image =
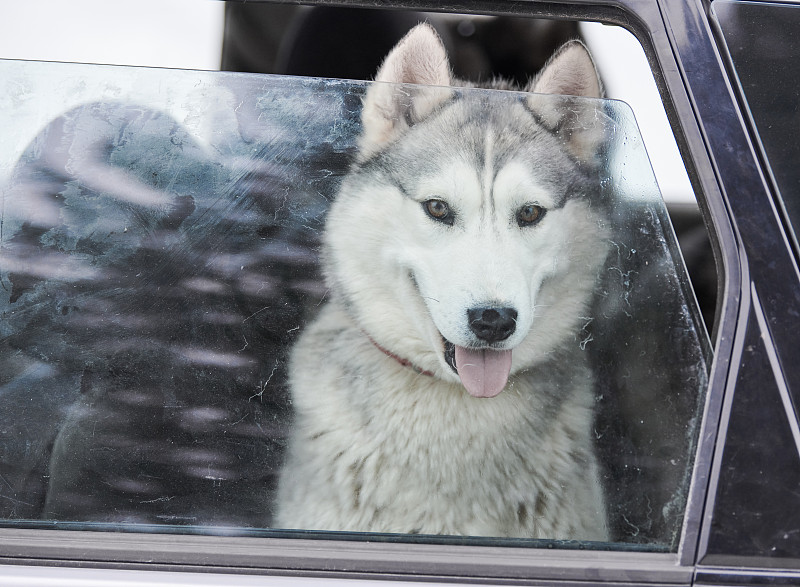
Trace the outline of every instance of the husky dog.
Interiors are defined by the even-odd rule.
[[[293,349],[289,374],[296,419],[278,492],[275,523],[280,528],[597,540],[608,539],[604,500],[592,441],[593,379],[577,336],[585,322],[597,277],[606,256],[607,236],[591,170],[598,132],[585,124],[597,114],[574,98],[567,108],[555,108],[555,98],[509,92],[507,101],[489,100],[485,92],[457,92],[443,45],[431,27],[418,25],[390,52],[375,80],[419,85],[372,84],[365,96],[358,156],[327,216],[323,259],[331,298]],[[601,97],[600,83],[590,56],[580,42],[565,44],[526,90],[541,93]]]

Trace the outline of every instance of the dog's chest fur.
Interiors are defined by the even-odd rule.
[[[597,463],[585,440],[592,424],[591,377],[579,357],[540,366],[513,380],[509,388],[493,400],[471,398],[461,386],[415,372],[379,351],[336,303],[330,303],[303,336],[293,352],[292,371],[296,420],[278,499],[277,524],[282,527],[356,531],[550,538],[605,539],[602,493],[597,484]],[[331,348],[350,350],[331,354]]]

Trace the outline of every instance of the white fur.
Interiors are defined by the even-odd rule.
[[[586,438],[591,432],[593,397],[582,392],[591,383],[588,371],[578,371],[576,385],[552,422],[544,422],[534,380],[517,377],[502,394],[492,399],[471,398],[460,385],[417,373],[381,353],[359,332],[351,328],[351,320],[337,305],[328,305],[306,336],[325,338],[343,328],[346,334],[336,338],[338,361],[321,360],[318,347],[302,343],[295,352],[293,369],[295,409],[304,416],[297,421],[287,468],[281,486],[277,524],[281,527],[356,531],[603,540],[607,531],[596,463],[588,455],[579,469],[569,462],[574,438]],[[348,369],[363,374],[353,378]],[[545,428],[546,434],[530,433]]]
[[[413,89],[398,93],[395,87],[379,84],[370,89],[365,104],[360,164],[386,149],[414,149],[415,131],[439,153],[432,171],[401,170],[415,186],[410,191],[358,166],[344,182],[327,220],[324,252],[332,298],[304,333],[292,353],[290,376],[296,419],[279,490],[276,525],[287,528],[597,540],[607,539],[604,499],[591,440],[593,409],[592,376],[575,338],[586,315],[598,271],[606,255],[602,216],[579,193],[560,203],[562,195],[522,148],[501,160],[494,153],[508,146],[502,129],[487,127],[480,140],[484,165],[476,169],[466,151],[435,140],[458,121],[460,105],[448,105],[452,90]],[[445,359],[443,337],[460,347],[477,344],[465,317],[467,309],[483,304],[513,307],[518,311],[515,333],[493,347],[512,350],[511,376],[504,391],[492,399],[471,397]],[[450,69],[434,31],[424,25],[413,30],[388,57],[377,79],[400,82],[430,78],[441,83]],[[450,227],[425,217],[421,203],[433,196],[451,203],[458,220]],[[571,87],[588,86],[574,77],[596,76],[588,54],[578,74],[547,71],[539,77],[553,90],[554,79]],[[534,203],[548,210],[539,225],[521,228],[514,219],[517,209]],[[534,120],[520,103],[511,106],[506,120]],[[580,137],[580,151],[589,159],[592,134]],[[409,368],[380,350],[377,345],[414,364]],[[581,62],[569,48],[567,63]],[[565,139],[573,145],[580,133]]]

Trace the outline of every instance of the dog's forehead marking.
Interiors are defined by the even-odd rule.
[[[434,151],[429,141],[415,142],[414,147],[404,143],[394,159],[394,167],[384,169],[403,196],[419,202],[436,197],[445,199],[456,212],[478,220],[485,225],[499,215],[506,219],[510,209],[529,203],[552,209],[562,207],[571,191],[555,162],[561,162],[560,152],[548,140],[544,146],[533,148],[529,142],[537,137],[520,131],[506,119],[498,120],[490,112],[481,111],[465,118],[448,121],[454,125],[449,131],[453,133],[453,140],[444,148],[441,143]]]
[[[488,127],[485,132],[484,145],[484,162],[482,182],[482,196],[483,194],[481,209],[483,216],[493,215],[494,209],[493,193],[494,175],[494,135],[492,127]]]
[[[539,177],[530,162],[515,160],[504,162],[488,155],[479,167],[465,158],[455,157],[440,167],[437,172],[416,178],[413,190],[400,189],[403,195],[420,202],[432,197],[443,198],[460,213],[465,213],[485,224],[498,214],[505,215],[509,210],[529,203],[539,205],[549,209],[560,208],[565,202],[560,189],[545,178]],[[489,155],[496,144],[494,139],[488,136],[485,140],[486,149],[485,154]]]
[[[498,211],[503,211],[506,207],[532,203],[548,208],[558,208],[564,204],[564,194],[552,181],[548,182],[547,172],[537,174],[535,163],[529,151],[518,144],[519,150],[508,148],[508,142],[513,143],[518,137],[509,137],[502,134],[510,132],[507,125],[498,127],[490,122],[482,125],[482,148],[476,149],[476,170],[479,169],[482,194],[481,209],[485,220],[496,215]]]

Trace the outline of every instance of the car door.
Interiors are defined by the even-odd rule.
[[[654,584],[689,584],[708,539],[707,490],[716,487],[733,391],[759,384],[777,367],[768,349],[757,353],[757,325],[762,331],[792,287],[763,291],[764,269],[752,268],[732,229],[742,185],[760,185],[754,158],[743,169],[724,156],[721,130],[741,121],[717,62],[702,6],[641,2],[628,4],[574,3],[487,6],[486,11],[520,17],[596,20],[628,27],[636,34],[647,56],[716,256],[719,293],[710,345],[632,115],[622,104],[602,103],[611,145],[603,168],[617,224],[599,307],[605,319],[581,334],[604,377],[596,395],[601,415],[596,433],[613,515],[614,539],[607,543],[323,532],[270,527],[270,492],[276,487],[291,419],[286,378],[286,354],[325,295],[316,253],[327,208],[354,155],[364,83],[37,64],[6,63],[11,117],[30,125],[30,111],[41,117],[42,79],[78,100],[56,111],[19,159],[5,196],[5,384],[6,418],[3,556],[8,563],[81,564],[113,569],[132,565],[164,569],[295,574],[311,578],[424,578],[428,580]],[[14,90],[22,83],[31,89],[21,100]],[[727,135],[745,143],[746,137],[734,127]],[[786,257],[776,251],[771,269]]]

